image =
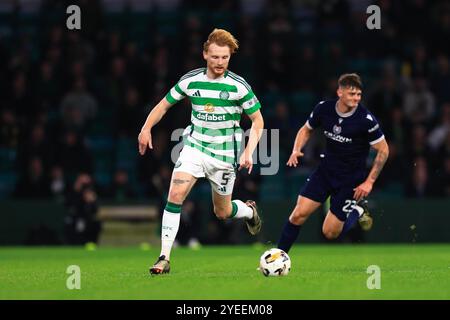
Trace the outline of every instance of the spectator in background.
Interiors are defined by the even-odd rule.
[[[275,112],[273,116],[269,118],[268,125],[267,127],[273,129],[278,129],[280,137],[280,144],[281,150],[289,150],[291,146],[290,147],[290,142],[292,138],[296,133],[294,128],[296,128],[292,121],[301,121],[290,116],[290,109],[285,101],[280,100],[276,103],[274,112]],[[304,106],[297,106],[298,108],[302,108]]]
[[[286,54],[286,48],[281,44],[279,40],[273,39],[268,44],[268,54],[267,65],[265,66],[267,74],[270,74],[271,81],[275,83],[278,88],[286,88],[291,86],[291,82],[289,81],[287,61]]]
[[[65,54],[66,52],[66,58],[70,61],[82,61],[89,65],[92,63],[95,54],[95,50],[92,43],[88,41],[83,36],[82,38],[81,32],[75,31],[65,33],[66,37],[64,46],[66,49]],[[86,19],[85,15],[83,19]]]
[[[124,91],[128,82],[126,71],[126,66],[125,61],[122,56],[117,56],[112,59],[110,65],[109,75],[107,79],[107,85],[108,103],[110,104],[110,108],[115,108],[119,102],[124,100]]]
[[[423,156],[417,156],[413,161],[411,171],[410,178],[406,186],[406,197],[421,198],[428,196],[431,196],[432,193],[428,168],[428,164],[426,158]]]
[[[338,80],[335,76],[332,76],[324,78],[323,84],[322,84],[324,88],[322,89],[323,93],[323,99],[330,100],[335,98],[336,94],[336,84]]]
[[[434,96],[427,86],[426,79],[422,77],[418,77],[413,80],[413,85],[408,88],[404,95],[403,100],[403,110],[407,118],[411,123],[416,124],[428,124],[433,118],[435,114],[435,100]]]
[[[308,44],[301,49],[301,52],[299,58],[293,61],[294,65],[293,66],[294,70],[302,70],[302,76],[293,78],[294,86],[297,90],[304,90],[313,91],[319,88],[317,73],[318,68],[319,68],[316,57],[316,53],[314,47]]]
[[[443,197],[448,199],[450,196],[450,156],[447,156],[444,161],[444,172],[442,178],[440,179],[441,183],[440,183],[439,187],[442,192]],[[448,139],[449,141],[450,139],[450,134]]]
[[[435,71],[431,81],[432,84],[431,87],[436,96],[436,101],[437,105],[441,105],[446,102],[450,102],[450,66],[449,59],[445,54],[441,54],[437,57],[436,62]]]
[[[56,77],[54,67],[48,60],[41,62],[40,71],[36,85],[36,98],[37,108],[42,111],[49,112],[53,112],[57,111],[57,102],[60,99],[61,85]]]
[[[62,203],[64,202],[67,195],[68,190],[67,185],[65,178],[63,169],[60,166],[56,165],[51,168],[50,173],[50,189],[52,197],[57,201],[57,202]]]
[[[25,75],[25,85],[26,91],[31,91],[28,81],[28,76],[32,70],[33,65],[31,48],[29,44],[30,39],[25,36],[20,39],[23,41],[17,41],[13,53],[10,57],[8,64],[9,69],[12,73],[12,78],[14,82],[17,80],[16,77],[18,75],[20,76]],[[16,88],[16,83],[14,83],[13,88],[17,89]]]
[[[43,55],[45,58],[50,64],[52,66],[54,75],[58,82],[59,84],[59,81],[64,81],[63,76],[66,71],[66,67],[64,64],[62,56],[62,50],[60,45],[53,45],[49,47],[48,48]],[[61,86],[59,90],[62,90]],[[63,92],[59,92],[60,95]]]
[[[158,83],[166,83],[168,79],[169,73],[169,47],[165,43],[161,43],[163,44],[157,48],[152,60],[153,65],[152,68],[154,71],[154,75],[155,79],[151,79]],[[193,53],[188,50],[187,55],[192,57]],[[187,48],[193,48],[192,44],[191,46]],[[190,37],[194,37],[191,34]]]
[[[8,85],[9,79],[8,68],[7,63],[0,63],[0,88],[6,88]],[[0,61],[9,61],[10,59],[9,57],[10,53],[8,49],[7,48],[4,34],[0,35]],[[0,110],[5,107],[4,106],[0,106]]]
[[[121,105],[119,109],[118,123],[119,131],[119,136],[124,136],[129,138],[132,137],[134,138],[138,129],[141,125],[141,122],[145,115],[141,106],[141,102],[139,93],[136,87],[130,86],[126,89],[125,96],[125,101]]]
[[[425,125],[415,125],[412,129],[411,136],[406,140],[412,142],[407,144],[407,155],[408,159],[414,159],[417,157],[422,157],[426,158],[430,157],[432,153],[427,143],[427,131]]]
[[[99,56],[99,67],[103,74],[107,74],[111,68],[110,64],[114,57],[120,56],[122,52],[122,42],[120,33],[116,31],[111,31],[106,34],[106,42],[107,43],[103,44],[104,50],[101,50],[101,52],[98,52]]]
[[[379,115],[379,121],[385,126],[389,126],[389,122],[388,119],[392,109],[394,108],[398,109],[398,108],[402,107],[402,97],[398,89],[398,84],[395,77],[392,73],[386,72],[382,79],[380,79],[379,85],[371,96],[369,100],[369,107],[375,114]]]
[[[293,30],[293,26],[290,17],[289,5],[281,5],[275,2],[273,2],[268,5],[269,17],[267,23],[267,29],[270,34],[279,37],[285,37],[290,35]]]
[[[438,196],[449,197],[450,195],[450,132],[447,132],[444,142],[440,147],[435,154],[435,157],[438,161],[436,173],[437,183],[437,188],[436,192]]]
[[[336,75],[341,74],[346,70],[342,62],[345,60],[345,57],[341,43],[332,42],[327,44],[327,50],[325,51],[325,55],[323,59],[322,64],[319,70],[321,70],[322,79],[329,79],[336,76]],[[335,98],[336,92],[335,83],[334,81],[332,88],[332,93],[331,97]]]
[[[397,149],[397,153],[399,156],[403,156],[405,152],[405,142],[407,138],[408,131],[407,130],[407,124],[405,120],[404,113],[400,107],[394,107],[389,111],[390,118],[386,121],[385,130],[386,134],[389,138],[390,143]]]
[[[449,156],[450,158],[450,132],[447,132],[444,142],[441,146],[436,152],[437,158],[442,159],[440,160],[447,159]]]
[[[15,112],[19,119],[19,122],[25,122],[30,118],[35,115],[36,110],[35,109],[36,106],[32,95],[33,93],[31,89],[28,85],[28,79],[26,73],[21,71],[16,74],[13,78],[12,84],[12,88],[9,100],[6,104],[14,108]]]
[[[127,67],[127,72],[133,76],[133,81],[139,89],[135,89],[139,92],[145,90],[144,84],[148,75],[146,71],[147,67],[139,52],[136,42],[132,41],[128,41],[124,47],[124,55],[125,63]]]
[[[65,128],[78,131],[79,132],[83,132],[86,128],[88,124],[95,116],[97,112],[97,102],[94,96],[87,91],[85,79],[83,78],[79,78],[74,82],[72,90],[65,95],[61,104],[61,113]]]
[[[75,57],[73,57],[73,61],[69,66],[68,70],[63,70],[68,73],[65,76],[67,84],[65,85],[65,89],[68,90],[79,80],[83,80],[85,81],[84,86],[85,88],[89,88],[89,81],[88,83],[89,78],[88,73],[86,69],[86,65],[85,61],[79,58]]]
[[[427,52],[426,48],[423,44],[419,44],[414,47],[413,52],[413,56],[410,62],[411,68],[411,72],[413,77],[422,77],[424,78],[428,76],[430,72],[429,57],[427,56]]]
[[[427,28],[427,20],[423,18],[424,12],[428,12],[430,7],[431,2],[423,0],[416,0],[412,1],[401,1],[402,7],[401,6],[403,17],[408,17],[408,19],[400,19],[399,23],[405,35],[419,35],[423,36],[425,31]],[[411,21],[415,21],[415,24],[409,23]]]
[[[30,160],[34,157],[36,157],[42,160],[42,165],[44,166],[44,170],[48,170],[50,165],[53,161],[52,150],[48,137],[46,135],[45,129],[43,125],[37,122],[32,128],[30,132],[26,132],[30,135],[26,136],[24,140],[21,144],[18,151],[18,165],[21,170],[26,170],[25,168],[27,167]]]
[[[44,39],[42,40],[43,44],[43,48],[46,52],[49,48],[54,47],[59,47],[63,46],[65,32],[63,26],[56,24],[48,27],[48,31],[44,34]],[[60,11],[64,10],[62,7]]]
[[[68,178],[73,177],[80,172],[87,172],[91,173],[93,169],[93,165],[92,156],[90,150],[85,146],[84,142],[79,134],[74,131],[68,131],[63,134],[62,140],[59,143],[55,157],[56,159],[56,163],[60,165],[68,176]]]
[[[73,190],[68,196],[66,203],[68,210],[68,214],[65,218],[65,234],[67,243],[73,245],[81,245],[90,242],[97,243],[99,234],[101,230],[101,222],[96,219],[98,208],[97,195],[93,181],[90,175],[82,173],[77,176],[74,185]]]
[[[35,199],[44,198],[49,198],[50,194],[49,183],[44,171],[44,167],[42,161],[39,157],[32,157],[28,163],[27,170],[22,172],[22,174],[17,184],[14,192],[14,196],[18,198],[31,198]]]
[[[17,122],[16,116],[12,110],[8,109],[5,109],[0,111],[1,112],[0,117],[0,147],[3,147],[16,149],[19,145],[20,129],[19,125]]]
[[[404,116],[401,107],[395,107],[390,112],[390,118],[385,122],[386,126],[385,133],[388,138],[389,148],[389,159],[384,169],[386,173],[380,176],[380,185],[395,181],[401,181],[406,175],[406,152],[409,150],[405,148],[405,142],[407,139],[408,130],[406,128],[406,124],[404,120]]]
[[[450,102],[443,105],[441,109],[441,114],[439,118],[439,122],[433,128],[428,136],[427,142],[430,147],[432,154],[431,158],[430,163],[432,167],[432,176],[435,177],[438,184],[443,184],[442,174],[445,174],[445,161],[450,155]],[[443,195],[442,191],[438,188],[435,190],[436,194]]]
[[[435,152],[445,143],[446,136],[450,133],[450,102],[443,104],[441,110],[441,114],[442,114],[439,118],[439,122],[430,133],[428,137],[428,143]]]
[[[157,197],[162,200],[167,197],[167,191],[169,187],[172,173],[173,163],[170,157],[170,149],[167,141],[169,140],[168,133],[160,129],[156,129],[155,134],[153,134],[153,145],[154,147],[151,153],[147,153],[138,159],[139,174],[139,178],[146,189],[146,196],[153,197]],[[165,202],[161,204],[164,209]]]
[[[325,29],[329,29],[340,28],[347,26],[349,21],[350,13],[350,9],[348,1],[342,0],[325,0],[318,3],[318,10],[319,22],[321,26]]]
[[[135,199],[136,193],[132,185],[129,180],[129,176],[127,170],[119,169],[115,172],[112,184],[109,188],[105,194],[105,196],[112,200],[119,202],[125,202],[129,200]]]
[[[196,45],[202,38],[202,34],[204,31],[204,22],[199,14],[197,14],[194,12],[189,12],[183,17],[185,18],[180,20],[180,26],[186,33],[187,37],[182,37],[181,42],[183,48],[188,48],[189,56],[193,57],[201,52],[195,49]],[[166,45],[163,46],[166,47]]]

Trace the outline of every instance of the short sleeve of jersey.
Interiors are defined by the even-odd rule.
[[[377,120],[372,114],[368,113],[366,117],[367,123],[368,140],[370,145],[373,145],[381,141],[385,138],[383,133]]]
[[[321,111],[323,103],[325,102],[321,101],[316,105],[314,109],[311,113],[307,121],[306,122],[306,126],[310,129],[314,129],[320,126],[321,125],[320,116]]]
[[[165,97],[167,101],[171,104],[174,104],[180,101],[186,97],[186,91],[188,83],[187,79],[184,78],[184,76],[180,78],[180,79],[170,90],[166,95]]]
[[[243,93],[243,97],[239,100],[238,104],[243,108],[244,112],[248,115],[252,114],[261,108],[261,104],[252,90],[249,86],[244,86]]]

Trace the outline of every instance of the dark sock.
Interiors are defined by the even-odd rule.
[[[288,253],[292,245],[296,240],[298,236],[300,229],[301,226],[292,224],[288,219],[283,229],[280,239],[278,243],[278,248]]]
[[[345,222],[341,233],[339,236],[340,239],[343,235],[344,235],[353,227],[355,223],[358,219],[359,218],[359,214],[357,210],[355,208],[348,216]]]

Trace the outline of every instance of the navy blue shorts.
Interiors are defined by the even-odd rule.
[[[356,203],[353,197],[355,188],[363,182],[366,178],[367,174],[364,170],[354,172],[344,179],[342,178],[338,178],[329,173],[326,169],[319,167],[310,175],[302,189],[300,195],[317,202],[324,203],[330,195],[330,210],[339,220],[344,221],[346,220],[348,215],[353,209],[353,207]]]

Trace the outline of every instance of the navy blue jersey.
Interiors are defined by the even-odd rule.
[[[360,104],[349,113],[343,114],[338,111],[336,106],[337,100],[332,100],[328,101],[322,101],[316,105],[306,124],[310,129],[321,127],[326,138],[326,151],[320,166],[337,178],[343,178],[350,174],[356,174],[357,172],[366,171],[366,163],[369,152],[370,146],[384,139],[384,136],[376,119],[364,106]]]

